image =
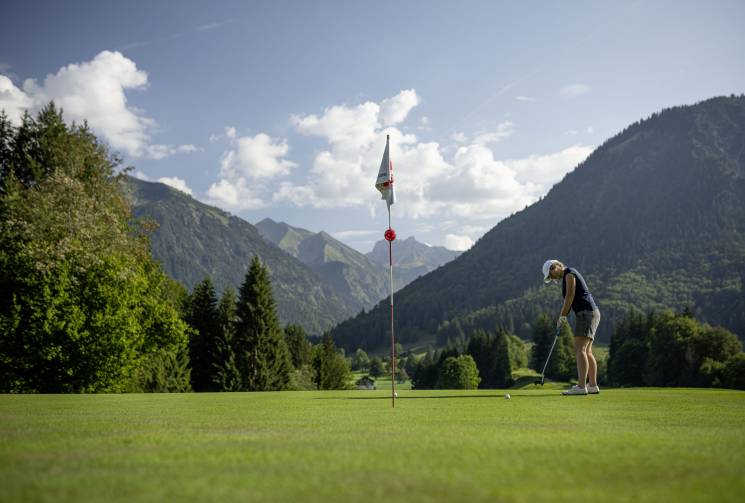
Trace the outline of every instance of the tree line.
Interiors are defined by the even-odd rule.
[[[237,296],[229,287],[218,301],[211,279],[206,278],[198,284],[184,302],[185,319],[191,328],[188,347],[191,363],[190,383],[193,391],[266,391],[324,389],[346,389],[350,378],[350,369],[347,360],[337,349],[330,335],[325,334],[319,344],[312,345],[301,325],[289,324],[282,329],[278,317],[268,269],[254,256]]]
[[[734,334],[723,328],[701,323],[694,318],[690,308],[680,313],[666,311],[659,313],[652,311],[645,313],[632,311],[616,326],[611,340],[608,367],[608,378],[610,383],[616,386],[671,386],[720,387],[745,389],[745,355],[740,341]]]
[[[555,334],[554,325],[547,314],[542,314],[534,323],[532,346],[499,325],[492,331],[481,328],[476,330],[469,336],[462,334],[454,339],[450,339],[444,349],[428,351],[416,364],[411,367],[412,387],[416,389],[481,389],[507,388],[516,383],[513,374],[516,370],[526,368],[541,369],[547,356]],[[546,370],[547,378],[558,380],[569,380],[572,375],[574,367],[574,356],[571,329],[566,325],[562,331]]]
[[[599,382],[615,386],[660,386],[745,388],[745,354],[738,338],[726,329],[699,322],[693,317],[693,309],[689,308],[678,314],[671,311],[642,313],[632,310],[614,329],[607,359],[602,352],[595,351]],[[438,350],[431,349],[418,358],[411,354],[400,359],[398,365],[404,375],[411,378],[413,389],[488,389],[509,387],[515,384],[514,371],[527,367],[539,372],[545,363],[556,333],[553,319],[543,312],[533,321],[532,343],[530,347],[521,339],[500,326],[491,331],[480,328],[468,335],[461,333],[448,341],[446,346]],[[569,381],[577,378],[572,329],[566,324],[561,330],[545,372],[546,378],[558,381]],[[375,376],[378,358],[370,358],[359,348],[352,360],[352,368],[369,371]]]

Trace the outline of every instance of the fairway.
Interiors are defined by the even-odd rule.
[[[516,501],[740,501],[745,491],[745,391],[658,389],[604,390],[600,396],[562,397],[553,390],[511,390],[512,400],[505,400],[501,391],[403,391],[392,411],[389,395],[380,391],[184,394],[83,395],[0,395],[0,501],[199,501],[222,500],[261,501]]]

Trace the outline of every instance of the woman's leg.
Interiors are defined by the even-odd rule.
[[[578,374],[578,386],[582,387],[586,387],[588,371],[588,357],[586,351],[586,347],[591,340],[586,337],[574,336],[574,343]]]
[[[588,362],[588,371],[589,385],[593,387],[597,387],[597,364],[596,360],[592,351],[592,344],[593,342],[591,338],[586,348],[586,354]]]

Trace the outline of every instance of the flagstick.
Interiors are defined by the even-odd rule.
[[[395,347],[394,324],[394,315],[393,292],[393,272],[392,249],[392,240],[389,240],[389,254],[390,276],[390,282],[391,294],[390,298],[391,318],[391,365],[392,387],[392,407],[395,408],[395,372],[396,362]],[[388,207],[389,221],[389,229],[391,229],[391,219],[390,206]]]

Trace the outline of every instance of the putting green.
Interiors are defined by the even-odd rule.
[[[670,389],[603,390],[600,396],[564,397],[549,389],[512,389],[512,400],[503,399],[504,391],[402,391],[393,411],[388,393],[376,391],[203,394],[97,395],[0,395],[0,484],[2,501],[186,501],[232,500],[251,501],[545,501],[740,501],[745,493],[745,391]]]

